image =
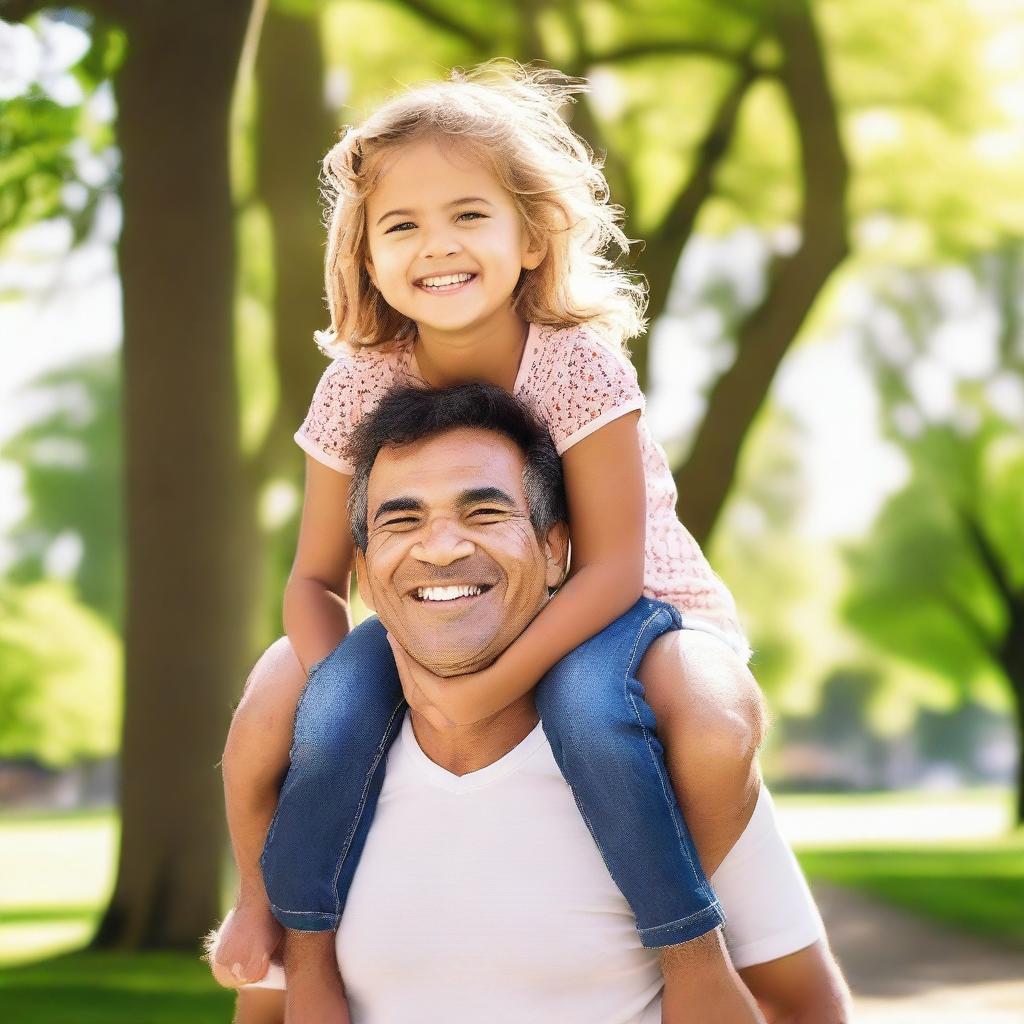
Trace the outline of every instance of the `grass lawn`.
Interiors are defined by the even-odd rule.
[[[923,848],[873,847],[836,850],[826,849],[797,851],[807,877],[861,888],[887,902],[970,932],[1000,940],[1024,949],[1024,831],[1015,836],[983,843],[950,843]]]
[[[792,840],[808,877],[856,887],[885,901],[961,929],[1024,948],[1024,829],[1011,830],[1011,792],[992,787],[954,792],[910,792],[775,796],[783,827]]]
[[[0,1019],[11,1024],[227,1024],[232,1017],[233,995],[215,986],[204,964],[188,954],[148,954],[78,953],[0,970]]]

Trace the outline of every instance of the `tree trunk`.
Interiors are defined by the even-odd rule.
[[[124,227],[119,247],[124,313],[124,434],[127,516],[126,685],[121,776],[122,835],[116,889],[95,941],[100,947],[191,949],[217,918],[224,831],[218,763],[228,722],[230,699],[241,676],[249,622],[249,595],[242,548],[245,497],[239,447],[239,427],[233,352],[234,224],[228,172],[229,106],[251,3],[245,0],[208,4],[181,1],[127,7],[128,54],[116,83],[123,171]]]
[[[274,271],[273,326],[275,359],[279,377],[280,398],[258,465],[261,477],[274,473],[292,475],[302,466],[301,454],[291,437],[304,418],[314,387],[327,362],[314,343],[313,332],[328,326],[324,300],[324,255],[326,238],[319,198],[319,173],[323,155],[337,138],[337,127],[323,100],[325,73],[317,19],[283,14],[270,10],[264,23],[256,69],[258,88],[257,167],[259,196],[267,207],[272,227],[272,255]]]
[[[739,330],[737,360],[714,386],[689,459],[676,473],[680,517],[700,543],[706,544],[733,482],[743,441],[764,401],[776,371],[832,270],[844,259],[848,249],[845,204],[848,171],[820,43],[806,0],[790,0],[781,7],[775,31],[784,53],[780,76],[799,133],[804,191],[800,248],[794,255],[777,263],[766,297]]]

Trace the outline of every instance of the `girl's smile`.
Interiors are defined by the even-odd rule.
[[[420,288],[432,294],[439,294],[446,295],[464,291],[467,286],[477,279],[477,275],[472,273],[456,273],[446,275],[435,275],[421,279],[415,283]]]

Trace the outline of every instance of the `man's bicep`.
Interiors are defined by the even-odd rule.
[[[247,679],[243,693],[232,720],[225,749],[225,773],[248,777],[252,782],[269,783],[279,782],[287,770],[295,712],[306,681],[306,675],[287,638],[282,637],[270,646],[259,659]]]
[[[741,977],[764,1011],[769,1024],[776,1020],[813,1022],[817,1024],[844,1024],[849,1018],[849,993],[840,971],[824,940],[819,940],[806,948],[768,962],[752,965],[739,970]]]

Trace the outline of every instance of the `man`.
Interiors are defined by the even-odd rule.
[[[391,636],[410,712],[388,759],[384,785],[337,936],[350,1011],[356,1024],[510,1021],[646,1024],[662,1020],[711,1021],[699,1013],[710,975],[702,970],[702,989],[687,988],[685,964],[672,970],[673,984],[665,996],[657,952],[641,947],[630,909],[614,885],[554,761],[530,693],[474,726],[454,726],[444,713],[444,687],[459,686],[458,675],[438,684],[415,672],[412,658],[439,676],[485,667],[526,628],[564,576],[568,540],[558,461],[545,434],[512,396],[483,384],[442,390],[404,389],[388,396],[364,422],[355,445],[352,510],[360,591]],[[680,955],[721,964],[711,983],[736,994],[725,1022],[759,1020],[750,992],[770,1022],[836,1024],[846,1019],[847,991],[827,950],[820,922],[794,861],[777,834],[765,792],[747,829],[711,878],[731,921],[726,928],[730,951],[747,987],[739,985],[717,934],[677,948]],[[281,993],[249,988],[239,995],[241,1021],[281,1020]],[[644,659],[655,667],[671,633],[656,639]],[[303,971],[301,952],[285,949],[286,970]],[[263,985],[281,984],[279,967]]]

